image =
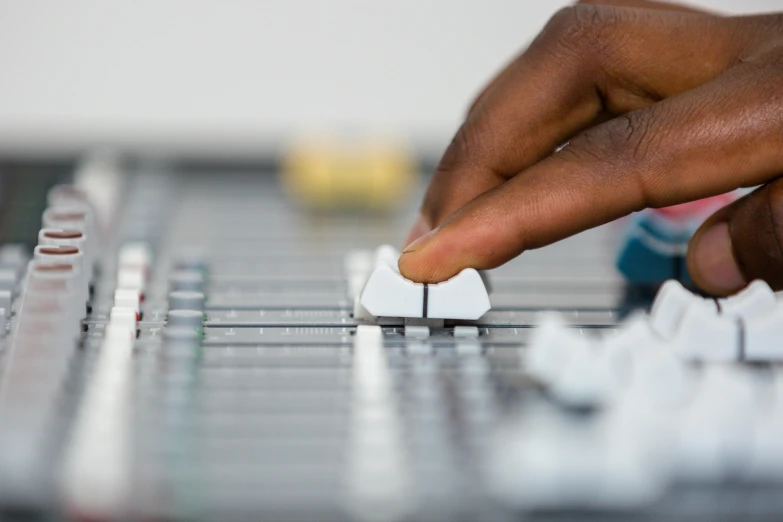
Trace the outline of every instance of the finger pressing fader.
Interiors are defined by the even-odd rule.
[[[361,292],[360,305],[374,317],[390,317],[475,320],[479,318],[489,310],[491,305],[484,281],[479,273],[474,269],[465,269],[449,280],[436,284],[428,284],[416,283],[405,278],[400,274],[397,264],[399,253],[392,246],[382,246],[376,252],[375,266]]]

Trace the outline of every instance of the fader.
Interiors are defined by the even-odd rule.
[[[383,246],[376,250],[374,267],[362,290],[359,301],[362,307],[372,316],[414,318],[477,320],[490,309],[490,300],[483,280],[475,269],[466,269],[447,281],[436,284],[421,284],[405,279],[400,273],[397,267],[399,254],[392,246]]]

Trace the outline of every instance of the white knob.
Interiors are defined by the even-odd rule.
[[[783,302],[779,302],[765,314],[745,319],[744,358],[750,361],[783,361]]]
[[[675,460],[680,475],[688,478],[702,480],[720,480],[745,465],[750,457],[753,439],[753,425],[762,405],[759,383],[752,371],[737,365],[710,365],[705,368],[701,382],[695,395],[685,411],[680,426]]]
[[[562,368],[551,384],[550,393],[561,402],[569,406],[579,408],[598,407],[608,404],[620,389],[619,377],[613,370],[610,358],[606,356],[605,352],[591,343],[573,343],[570,347],[571,353],[564,363]]]
[[[722,314],[746,318],[761,315],[775,307],[776,303],[776,299],[775,294],[766,282],[757,280],[749,285],[742,291],[735,295],[727,298],[718,300]]]
[[[683,313],[679,322],[679,326],[672,340],[674,351],[686,360],[717,361],[737,361],[741,356],[741,330],[738,320],[733,317],[719,314],[715,306],[709,306],[709,302],[702,300],[691,302]]]
[[[590,341],[575,330],[567,327],[558,314],[545,314],[534,331],[529,345],[524,353],[523,363],[528,373],[541,382],[548,385],[554,382],[567,362],[577,350],[590,350]]]
[[[440,319],[457,319],[476,320],[490,309],[490,301],[482,278],[475,269],[465,269],[449,280],[436,284],[426,284],[416,283],[405,278],[400,273],[398,267],[399,251],[388,245],[376,249],[375,266],[361,292],[359,303],[367,312],[377,317],[410,317]],[[353,292],[362,285],[353,280],[350,284]]]
[[[664,339],[671,339],[674,335],[684,312],[692,303],[697,302],[717,310],[717,307],[713,301],[708,301],[692,293],[683,287],[679,281],[670,280],[663,284],[655,298],[650,314],[650,325],[653,330]]]

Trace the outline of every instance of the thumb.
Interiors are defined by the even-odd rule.
[[[783,178],[763,186],[715,213],[698,229],[691,240],[688,252],[687,262],[690,275],[700,288],[715,295],[726,295],[737,291],[754,279],[764,279],[774,290],[783,290]]]

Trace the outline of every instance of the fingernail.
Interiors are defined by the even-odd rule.
[[[411,229],[402,247],[407,251],[407,249],[412,243],[432,230],[432,226],[431,228],[424,217],[425,216],[419,215]]]
[[[727,222],[721,222],[714,225],[701,234],[694,246],[693,259],[694,268],[700,280],[712,289],[729,292],[743,288],[747,283],[734,256],[729,228]]]
[[[430,230],[430,231],[421,236],[410,244],[403,250],[402,254],[411,253],[421,249],[427,243],[434,237],[436,230]]]

